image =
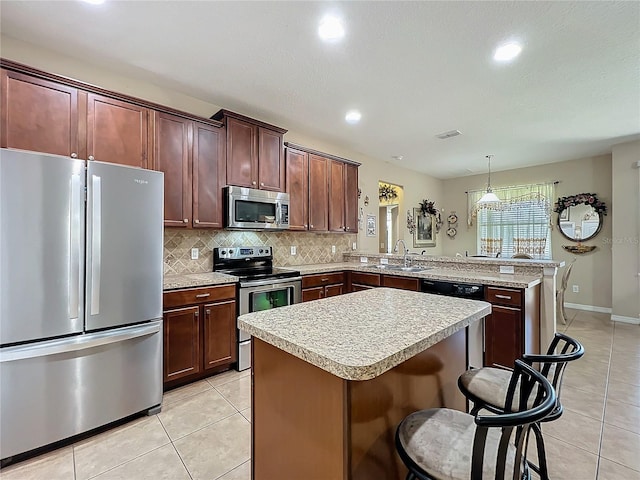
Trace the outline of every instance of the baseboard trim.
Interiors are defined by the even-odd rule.
[[[588,311],[600,313],[607,313],[612,314],[612,308],[587,305],[570,303],[564,302],[565,308],[577,309],[578,310]]]
[[[611,320],[614,321],[622,323],[632,324],[636,325],[640,325],[640,318],[615,315],[611,314]]]

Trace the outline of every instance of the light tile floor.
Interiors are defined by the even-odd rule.
[[[4,469],[0,473],[2,480],[147,480],[201,480],[250,480],[250,382],[249,371],[229,372],[165,393],[162,413],[149,417],[145,417],[78,443]],[[568,366],[561,394],[566,411],[558,421],[543,425],[552,480],[640,480],[640,326],[615,324],[607,319],[609,315],[569,310],[570,323],[559,328],[583,343],[587,352],[582,359]]]

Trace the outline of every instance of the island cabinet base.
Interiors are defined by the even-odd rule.
[[[463,329],[403,363],[373,379],[361,381],[344,380],[258,339],[253,338],[252,371],[252,480],[292,479],[319,480],[402,480],[407,472],[395,450],[394,437],[396,427],[405,416],[417,410],[443,406],[465,411],[466,402],[457,387],[457,379],[467,368],[466,333]]]

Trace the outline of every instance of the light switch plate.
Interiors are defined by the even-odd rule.
[[[362,257],[360,257],[360,262],[363,263],[368,263],[368,257],[364,256]]]
[[[357,248],[357,244],[358,243],[354,242],[352,244],[352,250],[356,250]]]
[[[331,249],[331,253],[334,254],[336,253],[336,246],[334,245],[332,245]]]
[[[503,274],[514,274],[515,272],[514,266],[500,266],[500,273]]]
[[[381,258],[380,260],[380,264],[385,265],[389,264],[388,263],[388,259],[386,258]]]
[[[191,259],[193,260],[197,260],[199,257],[199,249],[197,248],[192,248],[191,251]]]
[[[295,246],[291,246],[290,250],[291,256],[296,255],[297,251],[297,247]]]

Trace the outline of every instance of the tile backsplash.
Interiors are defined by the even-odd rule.
[[[357,241],[357,234],[294,232],[269,232],[210,230],[185,230],[165,227],[164,234],[164,274],[204,273],[212,271],[213,263],[213,247],[260,246],[273,246],[274,264],[278,266],[341,262],[343,258],[343,253],[351,251],[352,243]],[[191,259],[191,248],[199,248],[199,257],[196,261]],[[291,255],[291,246],[296,246],[296,255]],[[332,246],[336,246],[336,253],[332,255]]]

